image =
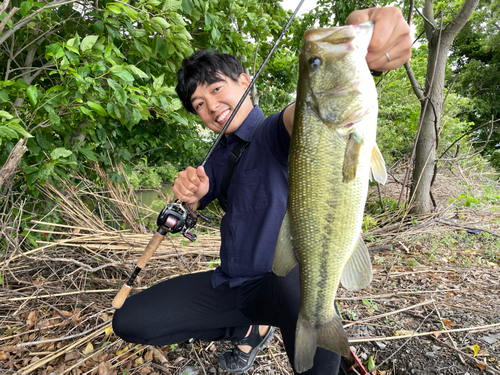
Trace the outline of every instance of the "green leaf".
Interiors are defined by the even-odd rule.
[[[92,151],[88,149],[84,148],[81,148],[77,151],[82,154],[87,158],[92,161],[93,161],[97,162],[98,160],[95,153]]]
[[[109,69],[110,74],[111,73],[115,73],[123,70],[124,68],[124,66],[120,65],[115,65],[113,66]]]
[[[138,68],[134,65],[128,65],[124,67],[131,73],[140,78],[147,79],[149,79],[149,76],[144,72],[140,69]]]
[[[31,167],[27,167],[23,169],[23,172],[27,174],[30,174],[34,172],[38,171],[38,166],[29,166]]]
[[[49,111],[49,120],[52,124],[57,125],[61,124],[60,123],[60,117],[54,112],[56,111]]]
[[[95,44],[97,41],[99,37],[96,35],[88,35],[90,36],[86,36],[82,41],[80,47],[81,51],[84,52],[92,49],[92,48]]]
[[[85,106],[81,106],[77,108],[84,114],[89,116],[93,119],[94,119],[92,111],[87,108]]]
[[[180,8],[183,3],[183,1],[181,0],[165,0],[165,1],[162,8],[164,12],[165,11],[176,11]]]
[[[8,119],[12,119],[13,117],[12,115],[5,111],[1,110],[0,111],[0,117]]]
[[[125,105],[127,101],[127,95],[125,91],[122,86],[118,84],[114,79],[108,78],[107,81],[109,85],[114,92],[114,95],[121,104]]]
[[[109,115],[108,114],[104,108],[99,104],[95,103],[91,101],[89,101],[88,100],[87,105],[91,108],[101,116],[105,117]]]
[[[139,122],[142,118],[142,116],[138,109],[134,107],[132,113],[133,120],[135,124],[139,123]]]
[[[75,47],[68,45],[65,46],[67,50],[75,54],[79,55],[79,50]]]
[[[134,81],[134,77],[126,70],[121,70],[121,71],[114,73],[113,74],[118,77],[124,80],[125,81],[129,82],[133,82]]]
[[[154,90],[157,91],[162,87],[164,80],[164,74],[162,74],[154,80],[153,85]]]
[[[25,1],[21,3],[20,10],[20,14],[23,16],[25,16],[29,11],[32,7],[32,3],[28,1]]]
[[[45,135],[44,134],[40,132],[36,132],[35,137],[37,143],[43,150],[47,150],[50,148],[50,144],[45,137]]]
[[[159,25],[161,28],[166,29],[170,27],[171,26],[164,18],[160,17],[154,17],[150,19],[150,21],[155,23]]]
[[[7,139],[7,140],[19,138],[17,133],[13,130],[9,128],[6,126],[0,126],[0,141],[2,137]]]
[[[368,371],[372,371],[376,366],[374,361],[374,357],[372,354],[365,363],[367,366]]]
[[[63,147],[61,147],[54,149],[51,153],[51,159],[53,160],[57,160],[62,157],[67,157],[71,155],[72,153],[72,151],[68,150]]]
[[[138,14],[136,10],[128,6],[123,6],[123,10],[127,13],[127,15],[135,21],[139,20],[138,19]]]
[[[98,138],[101,143],[105,143],[107,136],[106,131],[100,128],[96,130],[96,133]]]
[[[32,85],[30,85],[27,89],[27,94],[32,106],[36,106],[38,99],[38,91],[36,87]]]
[[[188,121],[183,117],[176,115],[178,114],[173,113],[172,116],[175,119],[180,123],[187,126],[189,125]]]
[[[3,102],[7,102],[9,101],[9,97],[8,93],[4,91],[0,91],[0,98]]]
[[[113,4],[109,4],[108,3],[107,8],[110,10],[114,13],[116,14],[120,14],[121,12],[121,8],[116,5],[116,3]]]
[[[12,129],[13,129],[22,136],[26,138],[33,138],[33,136],[29,133],[21,126],[18,124],[12,123],[12,122],[7,125]]]

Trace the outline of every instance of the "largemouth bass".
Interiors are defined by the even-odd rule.
[[[298,262],[301,281],[301,305],[296,331],[295,370],[302,373],[312,367],[316,347],[323,347],[344,356],[349,355],[349,344],[333,303],[340,280],[348,290],[362,289],[372,281],[372,273],[370,257],[361,237],[361,229],[371,169],[376,181],[385,183],[387,176],[383,159],[375,142],[378,109],[376,88],[365,59],[374,25],[370,22],[361,25],[325,29],[309,30],[304,34],[304,43],[299,60],[299,79],[288,169],[288,194],[287,211],[282,224],[275,252],[273,271],[278,275],[286,275]]]

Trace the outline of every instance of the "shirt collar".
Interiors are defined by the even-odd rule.
[[[237,137],[243,140],[248,142],[252,140],[256,128],[263,114],[262,110],[260,109],[258,105],[255,105],[251,112],[248,115],[239,128],[234,133]]]

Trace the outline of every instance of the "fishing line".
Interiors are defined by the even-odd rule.
[[[266,65],[283,37],[294,19],[305,0],[301,0],[299,4],[294,12],[283,29],[281,33],[268,54],[266,58],[262,64],[247,88],[234,110],[231,114],[228,120],[212,145],[210,149],[201,164],[201,166],[205,166],[206,162],[213,152],[215,148],[220,141],[224,135],[227,129],[254,85],[257,79]]]

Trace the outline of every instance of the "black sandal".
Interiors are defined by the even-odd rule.
[[[235,345],[232,349],[225,352],[219,356],[218,363],[221,368],[231,373],[241,374],[249,370],[252,366],[257,353],[269,344],[274,334],[274,327],[270,326],[268,333],[263,337],[260,336],[259,331],[259,325],[253,325],[250,334],[246,337],[233,343]],[[238,348],[238,345],[247,345],[252,347],[252,350],[248,353],[243,352],[242,350]]]

